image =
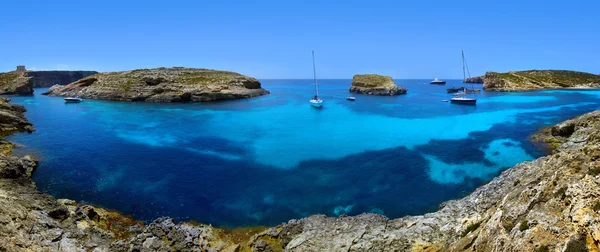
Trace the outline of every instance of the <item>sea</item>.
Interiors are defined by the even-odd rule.
[[[446,85],[430,85],[428,80],[395,80],[396,84],[409,88],[405,96],[371,96],[348,93],[351,80],[342,80],[319,80],[319,94],[325,104],[319,110],[310,106],[308,101],[314,94],[313,80],[261,80],[262,86],[272,94],[249,99],[202,103],[153,103],[88,100],[77,104],[66,104],[62,98],[40,95],[47,89],[37,88],[33,97],[11,97],[13,102],[27,107],[26,115],[36,128],[35,133],[16,133],[7,138],[21,146],[14,152],[19,155],[32,154],[41,161],[32,178],[41,191],[57,197],[117,210],[138,219],[148,221],[168,215],[178,221],[193,221],[225,227],[274,225],[315,214],[332,216],[355,215],[366,212],[382,214],[394,218],[436,211],[442,202],[463,197],[515,164],[537,158],[546,153],[530,141],[531,135],[541,128],[600,108],[600,90],[552,90],[529,92],[476,94],[477,106],[459,105],[443,101],[451,98],[445,88],[462,86],[461,80],[449,80]],[[351,95],[357,97],[354,102],[344,99]]]

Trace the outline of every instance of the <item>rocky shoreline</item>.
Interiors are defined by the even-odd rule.
[[[121,72],[108,72],[96,74],[66,85],[54,85],[44,95],[57,96],[77,96],[89,99],[158,102],[201,102],[249,98],[269,94],[269,92],[261,87],[261,83],[256,79],[232,72],[204,69],[176,67],[170,68],[141,69]]]
[[[329,217],[318,215],[288,222],[272,228],[256,227],[227,230],[196,223],[175,223],[171,218],[160,218],[148,224],[136,221],[117,212],[64,199],[56,199],[37,190],[30,177],[38,163],[32,156],[16,157],[11,154],[12,144],[1,140],[0,164],[0,250],[15,251],[302,251],[555,251],[593,251],[598,249],[600,236],[600,111],[595,111],[542,130],[534,138],[549,144],[554,154],[529,162],[523,162],[505,171],[464,198],[442,203],[439,211],[423,215],[391,219],[375,214],[363,214],[356,216]],[[21,106],[8,104],[9,99],[1,99],[0,104],[0,131],[5,135],[15,131],[33,131],[33,127],[23,115],[25,109]]]
[[[530,91],[546,89],[590,88],[596,88],[600,87],[600,75],[574,71],[560,70],[529,70],[525,71],[513,71],[505,73],[491,72],[487,72],[483,77],[483,89],[486,91],[513,92],[526,91]]]
[[[349,92],[369,95],[386,96],[405,94],[407,93],[407,89],[403,87],[400,87],[395,84],[390,76],[385,76],[374,74],[363,74],[361,75],[354,75],[352,80],[352,84],[349,90]]]

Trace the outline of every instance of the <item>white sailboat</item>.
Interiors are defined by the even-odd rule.
[[[314,80],[315,90],[315,96],[309,100],[312,107],[320,108],[322,106],[323,100],[319,98],[318,93],[318,86],[316,74],[316,70],[314,56],[314,50],[312,51],[313,65]]]
[[[470,105],[476,105],[477,98],[471,98],[467,97],[466,92],[466,87],[463,88],[465,89],[461,92],[457,93],[455,97],[450,99],[451,103],[457,104]],[[463,71],[463,85],[465,84],[466,80],[466,74],[465,70],[469,71],[468,70],[468,69],[465,62],[464,53],[465,52],[461,51],[462,55]],[[469,76],[470,78],[470,74],[469,72]]]

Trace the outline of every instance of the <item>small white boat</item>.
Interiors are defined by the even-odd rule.
[[[311,107],[312,106],[318,108],[320,108],[322,105],[323,101],[319,98],[315,96],[315,97],[310,100]]]
[[[432,84],[437,84],[442,85],[446,84],[446,81],[438,80],[440,79],[436,78],[434,80],[429,83]]]
[[[83,101],[85,99],[83,99],[79,97],[67,97],[63,99],[66,101],[64,102],[69,103],[79,103]]]
[[[351,101],[355,101],[355,97],[346,97],[347,100]]]
[[[312,107],[319,108],[322,106],[323,100],[319,98],[318,93],[318,86],[316,74],[316,70],[314,56],[314,51],[312,51],[313,65],[314,80],[315,88],[315,93],[314,97],[310,99],[310,103]]]
[[[442,102],[448,102],[448,100],[442,100]]]

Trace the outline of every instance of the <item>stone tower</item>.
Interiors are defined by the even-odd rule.
[[[16,71],[19,72],[26,72],[26,70],[25,66],[21,65],[20,65],[16,67]]]

